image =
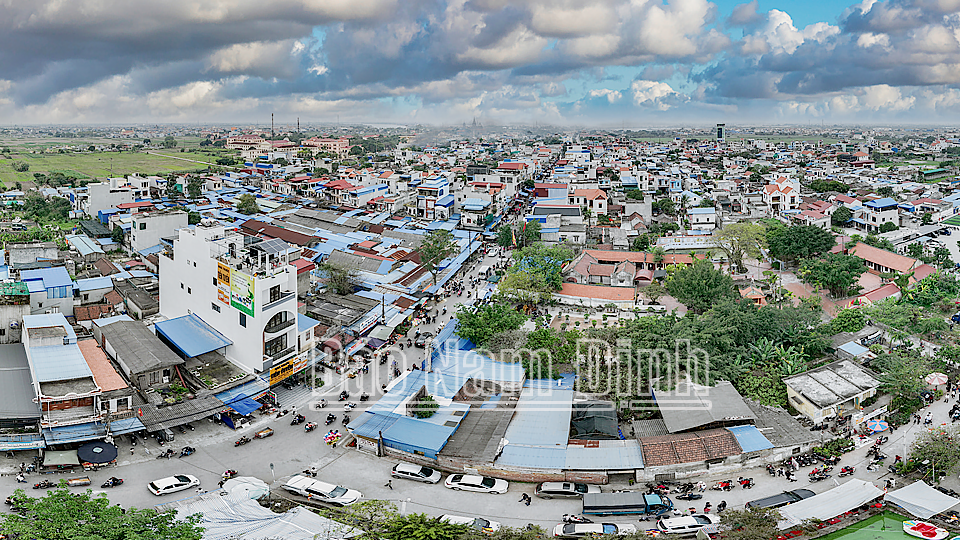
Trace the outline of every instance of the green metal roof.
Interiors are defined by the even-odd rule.
[[[0,296],[29,296],[29,291],[26,283],[22,282],[10,282],[8,283],[0,283]]]

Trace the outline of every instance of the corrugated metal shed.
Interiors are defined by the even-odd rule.
[[[743,452],[746,453],[773,448],[774,446],[754,425],[744,425],[742,426],[736,426],[727,428],[736,438]]]
[[[524,388],[515,411],[514,418],[506,432],[505,438],[513,445],[527,445],[543,447],[557,446],[564,447],[569,437],[570,428],[571,406],[574,394],[572,390],[537,389]]]
[[[191,358],[231,345],[232,341],[225,337],[195,314],[191,314],[156,323],[155,326],[157,334],[163,336],[173,344],[186,356]]]

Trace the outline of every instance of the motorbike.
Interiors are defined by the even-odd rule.
[[[329,425],[333,423],[336,419],[337,417],[336,415],[331,413],[327,416],[325,421],[325,425]]]
[[[227,469],[221,476],[222,480],[226,481],[235,477],[238,475],[238,471]]]
[[[182,434],[185,434],[187,430],[186,429],[184,426],[180,425],[181,426],[177,426],[177,430]]]
[[[356,403],[351,402],[347,402],[349,403],[344,404],[344,410],[348,411],[351,410],[356,407]]]
[[[766,466],[766,470],[770,475],[775,477],[777,475],[777,471],[775,467],[773,465],[769,464],[767,465]]]
[[[345,390],[343,390],[339,395],[338,401],[346,401],[349,397],[349,392]]]
[[[284,416],[290,412],[288,409],[284,409],[277,413],[276,419],[277,418],[280,418]]]
[[[241,438],[236,441],[235,442],[235,447],[247,444],[252,440],[246,436],[242,436]]]
[[[840,456],[836,456],[832,457],[824,458],[823,461],[824,464],[833,466],[838,464],[840,460]]]
[[[563,514],[562,519],[563,523],[568,523],[572,524],[577,523],[593,523],[593,521],[581,515],[573,514]]]
[[[679,500],[686,500],[686,501],[702,499],[703,495],[699,493],[691,493],[687,492],[689,493],[685,493],[675,496]]]
[[[855,466],[846,466],[842,468],[838,474],[839,477],[843,477],[848,476],[854,474],[855,470]]]
[[[123,484],[123,479],[118,478],[114,477],[110,477],[106,482],[101,485],[101,488],[110,488],[119,486]]]
[[[809,481],[812,482],[817,482],[825,480],[831,477],[832,475],[821,473],[820,474],[814,475],[809,476]]]
[[[381,355],[379,359],[379,365],[385,365],[387,361],[387,357],[385,355]]]
[[[361,402],[366,401],[369,399],[369,394],[368,394],[365,392],[364,392],[360,395],[359,399]]]
[[[188,424],[184,424],[184,428],[185,427],[190,431],[194,431],[195,429],[195,427],[190,423],[186,423]]]
[[[314,466],[312,468],[302,471],[301,475],[302,474],[305,476],[316,477],[317,475],[317,470]]]
[[[325,399],[321,399],[316,405],[317,405],[317,408],[324,408],[327,406],[327,402]]]
[[[179,457],[181,458],[187,456],[191,455],[196,452],[196,449],[192,447],[187,446],[182,449]]]
[[[137,446],[138,442],[138,438],[135,434],[131,434],[127,436],[130,440],[131,446]]]
[[[744,478],[742,477],[737,480],[742,489],[752,489],[755,484],[752,478]]]
[[[162,452],[158,454],[156,459],[161,459],[163,458],[170,459],[174,454],[175,453],[173,449],[168,449],[164,452]]]
[[[293,419],[290,424],[291,425],[298,425],[304,423],[306,420],[305,416],[301,414],[297,414]]]
[[[350,418],[349,415],[345,414],[344,415],[342,420],[342,424],[345,426],[350,422]]]
[[[308,433],[315,430],[318,426],[318,424],[314,422],[309,422],[304,425],[304,431]]]
[[[716,483],[711,489],[721,491],[728,491],[733,489],[734,485],[733,480],[727,480],[725,481],[721,481]]]
[[[886,443],[889,439],[887,436],[881,436],[876,439],[875,446],[879,446]]]
[[[36,489],[43,489],[55,487],[56,484],[48,480],[42,480],[42,481],[36,484],[34,484],[33,488]]]

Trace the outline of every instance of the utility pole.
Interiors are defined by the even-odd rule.
[[[274,129],[274,113],[271,113],[271,137],[275,136]]]

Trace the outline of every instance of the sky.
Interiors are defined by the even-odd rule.
[[[429,0],[0,0],[0,124],[141,123],[267,123],[274,112],[279,124],[353,122],[448,125],[469,122],[637,128],[666,125],[753,124],[957,124],[960,119],[960,0],[866,0],[850,4],[839,0]]]

